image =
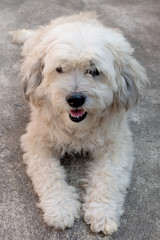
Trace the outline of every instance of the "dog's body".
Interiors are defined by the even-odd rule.
[[[86,172],[85,194],[83,206],[85,223],[90,224],[92,230],[96,232],[112,233],[117,230],[120,216],[123,212],[123,206],[127,188],[129,184],[131,171],[133,162],[131,134],[127,124],[126,113],[129,107],[137,101],[137,91],[147,83],[147,78],[144,70],[132,56],[133,50],[120,31],[104,27],[97,19],[95,15],[86,13],[62,18],[52,21],[50,25],[42,27],[35,31],[27,33],[27,40],[24,45],[22,55],[23,59],[22,68],[22,80],[26,98],[30,101],[31,111],[31,121],[28,126],[26,135],[22,136],[21,142],[24,153],[24,161],[27,166],[27,173],[33,182],[34,188],[40,199],[39,207],[43,210],[45,222],[51,226],[62,229],[72,226],[75,218],[79,217],[80,209],[80,203],[79,198],[74,187],[68,185],[65,180],[65,172],[60,163],[60,158],[66,153],[85,151],[92,158]]]

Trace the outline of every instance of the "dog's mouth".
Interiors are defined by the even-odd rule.
[[[76,123],[83,121],[87,115],[87,112],[83,109],[73,109],[75,110],[70,110],[69,114],[69,118],[74,122],[78,122]]]

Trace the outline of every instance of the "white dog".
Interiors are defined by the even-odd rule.
[[[21,137],[21,144],[24,151],[24,161],[27,166],[27,174],[31,179],[40,201],[39,206],[44,214],[44,221],[49,225],[61,229],[72,226],[75,219],[79,217],[81,204],[76,190],[73,186],[69,186],[65,180],[65,172],[60,163],[60,158],[66,153],[88,152],[92,159],[86,172],[85,193],[83,208],[85,222],[90,225],[92,231],[110,234],[116,231],[119,225],[119,219],[123,212],[123,208],[126,191],[130,181],[130,175],[133,163],[132,143],[131,134],[127,122],[127,110],[136,103],[138,92],[148,81],[145,70],[132,56],[133,50],[120,31],[103,26],[97,19],[94,13],[82,13],[77,15],[59,18],[52,21],[49,25],[40,27],[37,31],[22,30],[14,33],[14,41],[21,43],[25,41],[22,54],[23,60],[21,72],[26,99],[30,101],[31,113],[31,120],[27,128],[27,133]]]

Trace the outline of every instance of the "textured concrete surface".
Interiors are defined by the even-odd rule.
[[[160,191],[159,187],[160,179],[160,80],[160,0],[120,0],[75,0],[49,0],[45,1],[41,0],[0,0],[0,122],[1,126],[0,139],[0,239],[5,240],[90,240],[108,239],[113,240],[160,240]],[[136,158],[131,185],[125,204],[125,213],[121,220],[121,225],[118,232],[110,238],[101,234],[95,234],[91,232],[82,219],[77,221],[72,229],[61,231],[56,231],[45,226],[42,220],[42,216],[41,211],[36,208],[36,203],[38,199],[33,190],[31,182],[25,173],[25,168],[22,162],[22,153],[19,146],[19,139],[24,130],[29,118],[29,112],[27,104],[23,98],[19,85],[20,53],[20,47],[12,44],[8,32],[14,30],[21,28],[34,28],[39,25],[48,23],[53,18],[66,14],[70,14],[78,12],[83,10],[96,10],[103,22],[107,25],[113,27],[119,27],[130,41],[135,49],[135,55],[147,70],[151,85],[141,97],[137,106],[132,113],[130,124],[133,134],[135,145],[135,154]],[[83,161],[79,159],[64,161],[64,165],[67,170],[69,176],[68,180],[78,188],[79,192],[82,191],[79,179],[83,173]]]

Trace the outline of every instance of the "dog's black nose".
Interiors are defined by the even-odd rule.
[[[83,105],[85,101],[86,98],[83,94],[79,93],[75,93],[67,95],[66,99],[68,103],[71,107],[77,108]]]

